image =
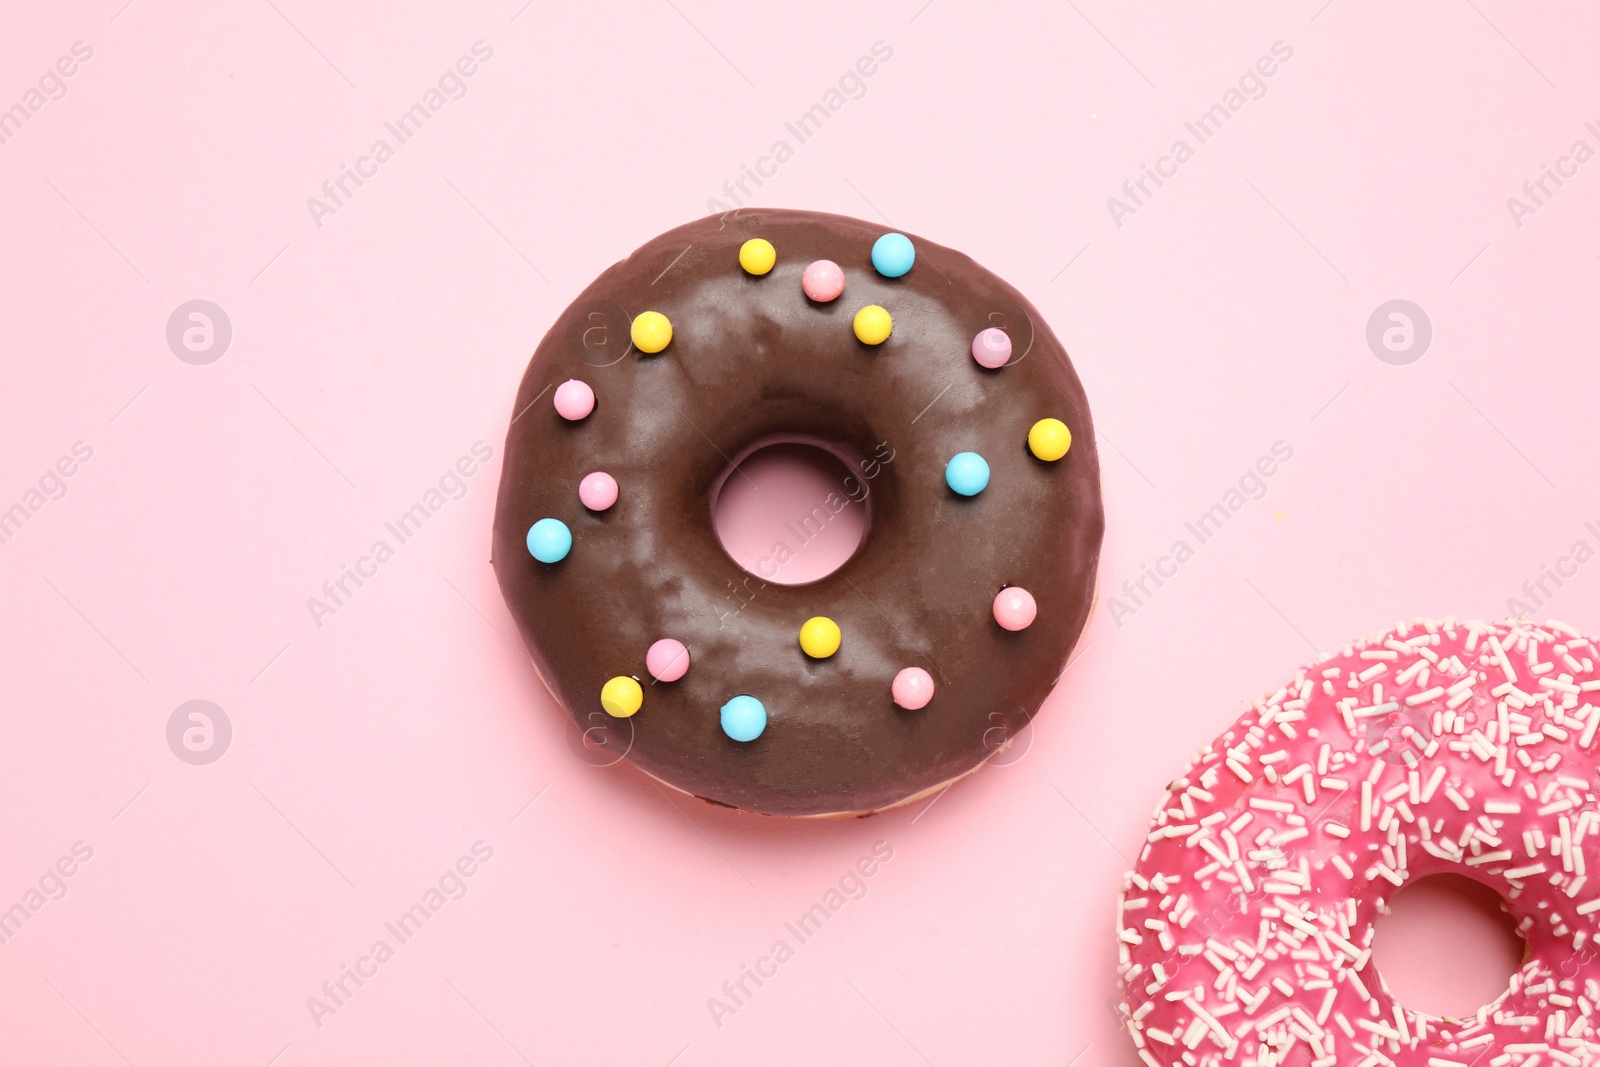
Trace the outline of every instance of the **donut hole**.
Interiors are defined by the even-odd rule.
[[[1390,902],[1389,913],[1378,919],[1372,956],[1391,994],[1408,1009],[1446,1018],[1468,1017],[1503,994],[1523,961],[1525,947],[1499,894],[1477,881],[1457,874],[1436,874],[1409,883]]]
[[[725,551],[742,569],[769,583],[795,585],[815,581],[841,568],[855,553],[864,539],[870,516],[870,482],[854,472],[829,447],[792,439],[758,446],[728,468],[719,479],[712,506],[714,529]]]

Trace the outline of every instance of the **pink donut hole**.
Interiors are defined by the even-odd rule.
[[[933,698],[935,686],[933,680],[927,671],[919,667],[907,667],[898,672],[892,682],[892,698],[898,706],[907,710],[919,710],[926,706]]]
[[[1001,627],[1009,631],[1020,631],[1031,625],[1037,616],[1037,606],[1034,597],[1025,589],[1015,586],[1010,586],[1000,591],[994,600],[993,609],[994,618]]]
[[[604,511],[613,506],[618,498],[619,490],[616,480],[606,472],[596,471],[587,475],[581,480],[578,491],[581,503],[587,508],[593,511]]]
[[[665,638],[656,641],[648,648],[646,656],[646,665],[648,673],[659,682],[671,682],[681,679],[686,673],[690,665],[689,653],[685,645],[676,639]]]
[[[579,380],[573,379],[562,383],[556,390],[554,396],[554,406],[561,417],[570,421],[581,420],[590,414],[595,406],[595,394],[589,385]]]
[[[1011,357],[1012,347],[1009,335],[1002,329],[991,327],[979,332],[974,338],[971,348],[972,357],[980,365],[989,369],[996,369],[1005,365]]]
[[[802,287],[807,297],[818,302],[829,302],[839,297],[844,290],[845,280],[842,268],[833,261],[824,259],[812,262],[804,270],[802,276]]]

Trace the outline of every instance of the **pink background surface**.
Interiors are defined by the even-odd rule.
[[[0,508],[10,508],[81,440],[93,455],[0,546],[4,743],[0,748],[0,908],[21,900],[77,841],[94,854],[0,946],[0,1059],[7,1063],[962,1064],[1135,1064],[1114,1015],[1113,897],[1155,801],[1190,753],[1313,652],[1417,613],[1497,616],[1579,540],[1600,548],[1593,336],[1600,161],[1589,162],[1518,224],[1506,201],[1600,124],[1599,17],[1576,4],[1532,10],[1499,0],[1395,5],[1349,0],[1175,8],[1105,4],[815,3],[793,11],[712,1],[319,5],[297,0],[29,5],[0,36],[0,108],[18,102],[77,40],[94,53],[0,148],[4,389],[0,389]],[[598,768],[526,666],[487,564],[494,486],[515,383],[547,324],[596,273],[657,232],[698,215],[782,136],[795,149],[753,202],[857,214],[961,248],[1029,294],[1073,353],[1100,428],[1107,513],[1102,602],[1075,665],[1015,749],[933,803],[847,824],[765,821],[669,797],[625,765]],[[314,622],[306,604],[481,440],[495,456],[335,613]],[[480,39],[494,55],[320,227],[306,205]],[[478,840],[494,850],[464,887],[319,1027],[306,1002],[362,956]],[[1132,602],[1123,591],[1280,440],[1294,456],[1152,595]],[[1434,333],[1421,360],[1392,366],[1367,347],[1367,318],[1392,298],[1420,304]],[[175,307],[200,297],[225,309],[232,345],[205,367],[176,359],[164,332]],[[167,719],[192,698],[223,707],[234,735],[221,760],[193,767],[167,747]],[[880,840],[894,857],[806,944],[784,930]],[[894,53],[805,145],[784,130],[880,40]],[[1294,52],[1206,144],[1185,130],[1279,40]],[[795,955],[720,1027],[706,1003],[783,937]],[[1537,612],[1600,631],[1600,565],[1588,562]],[[1118,226],[1106,202],[1182,137],[1195,154]]]

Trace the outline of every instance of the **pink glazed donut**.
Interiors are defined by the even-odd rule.
[[[1600,865],[1591,883],[1586,867],[1600,861],[1600,806],[1595,793],[1600,687],[1596,644],[1563,624],[1457,622],[1449,619],[1406,625],[1302,670],[1205,749],[1169,788],[1119,902],[1120,967],[1127,1026],[1146,1065],[1289,1067],[1576,1067],[1600,1062],[1600,965],[1595,956],[1596,921],[1600,919]],[[1420,877],[1446,872],[1468,876],[1500,892],[1527,948],[1527,960],[1498,999],[1463,1020],[1410,1011],[1392,998],[1371,960],[1375,921],[1402,886]]]

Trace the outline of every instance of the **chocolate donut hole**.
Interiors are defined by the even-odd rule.
[[[749,447],[722,474],[711,492],[713,523],[719,541],[736,565],[765,581],[783,585],[801,585],[824,577],[842,567],[859,549],[870,527],[874,479],[867,478],[858,459],[839,446],[797,438],[763,441]]]

